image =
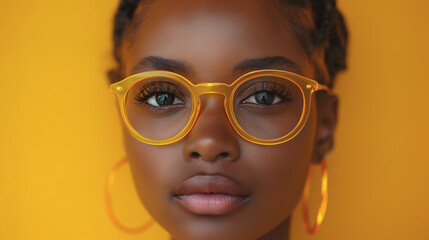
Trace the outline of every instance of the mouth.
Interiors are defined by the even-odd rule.
[[[250,195],[242,185],[235,181],[220,175],[197,175],[190,178],[178,186],[173,196],[177,203],[183,208],[189,212],[202,215],[225,215],[244,205],[249,199]]]

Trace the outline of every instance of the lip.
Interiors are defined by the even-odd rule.
[[[201,175],[196,175],[188,179],[177,187],[174,196],[175,200],[186,210],[192,213],[204,215],[223,215],[231,212],[246,203],[250,195],[246,189],[239,183],[231,179],[221,175],[215,174],[199,174]]]

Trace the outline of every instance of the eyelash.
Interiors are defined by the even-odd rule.
[[[151,104],[147,104],[147,100],[156,94],[161,93],[169,93],[174,95],[174,97],[179,98],[176,96],[180,94],[180,90],[170,84],[165,82],[157,82],[155,83],[150,83],[142,86],[139,92],[135,95],[135,99],[137,104],[143,104],[148,108],[154,110],[162,110],[163,108],[167,108],[169,107],[158,106],[160,107],[149,105]]]
[[[160,111],[171,106],[154,106],[147,103],[147,100],[153,96],[158,93],[170,93],[174,95],[174,97],[178,98],[177,96],[180,92],[178,88],[175,87],[168,83],[162,82],[158,82],[156,83],[150,83],[142,86],[139,92],[135,95],[135,99],[137,104],[142,104],[150,110],[156,111]],[[262,92],[266,92],[274,94],[280,98],[282,102],[288,102],[292,100],[292,95],[290,91],[286,87],[276,83],[270,82],[262,82],[253,85],[248,89],[252,92],[248,96],[241,100],[241,104],[246,100],[252,96]]]
[[[260,82],[262,83],[255,84],[249,88],[251,89],[249,89],[252,93],[243,99],[241,102],[243,102],[250,97],[256,94],[261,92],[265,92],[272,93],[280,97],[282,103],[283,102],[287,102],[292,101],[293,97],[290,91],[286,87],[276,83],[270,82]]]

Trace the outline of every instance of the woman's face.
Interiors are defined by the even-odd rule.
[[[267,236],[278,227],[287,228],[289,218],[300,197],[313,156],[317,139],[317,110],[314,97],[307,124],[296,137],[285,143],[272,146],[257,145],[243,139],[234,130],[228,120],[223,105],[224,97],[215,93],[201,96],[201,110],[195,125],[188,135],[176,143],[163,146],[146,145],[132,137],[124,127],[125,144],[136,187],[141,200],[155,220],[177,239],[254,239]],[[221,82],[230,84],[240,75],[253,70],[268,68],[297,72],[312,79],[314,70],[296,36],[287,22],[280,22],[278,12],[265,1],[156,1],[149,8],[140,6],[136,13],[136,21],[124,41],[122,51],[123,71],[127,76],[147,70],[167,70],[182,74],[195,84],[206,82]],[[181,200],[176,195],[196,188],[215,189],[227,188],[230,179],[234,184],[228,188],[245,196],[240,199],[212,193],[218,204],[208,206],[196,199]],[[239,72],[233,71],[239,63],[243,66]],[[183,183],[193,177],[191,182]]]

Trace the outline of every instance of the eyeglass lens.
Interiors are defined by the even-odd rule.
[[[294,129],[300,120],[304,104],[303,94],[299,87],[292,81],[285,77],[275,76],[261,76],[250,79],[239,86],[235,92],[232,100],[233,110],[238,123],[246,132],[255,137],[263,139],[273,139],[285,136]],[[192,94],[188,88],[176,80],[165,77],[152,77],[138,82],[129,88],[125,101],[125,108],[127,117],[132,127],[144,137],[156,140],[162,140],[170,138],[176,135],[185,128],[191,117],[192,111]]]
[[[304,99],[300,89],[295,83],[288,79],[283,77],[267,76],[263,76],[247,81],[238,88],[235,93],[233,102],[234,112],[239,125],[248,133],[255,137],[268,140],[283,137],[293,130],[299,121],[303,110],[303,105]]]

